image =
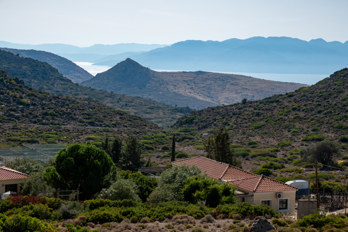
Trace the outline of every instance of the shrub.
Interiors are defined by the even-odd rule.
[[[264,164],[260,167],[262,168],[269,169],[281,169],[285,167],[284,164],[271,162],[269,162]]]
[[[339,139],[340,142],[344,143],[348,143],[348,136],[341,136]]]
[[[76,217],[81,211],[81,205],[77,202],[63,202],[60,207],[57,209],[56,213],[56,217],[59,219],[68,219]]]
[[[19,207],[30,204],[37,204],[41,203],[42,204],[46,203],[44,199],[40,197],[36,196],[24,196],[18,195],[20,196],[12,196],[8,198],[7,199],[7,200],[12,202],[14,207]]]
[[[271,157],[275,158],[277,157],[275,153],[274,154],[275,150],[276,149],[270,148],[266,148],[262,149],[256,149],[252,150],[250,156],[253,157]]]
[[[260,175],[263,174],[261,175],[269,176],[273,174],[273,173],[270,169],[264,168],[259,168],[261,169],[256,169],[252,171],[252,173]]]
[[[157,186],[158,185],[157,182],[156,178],[154,178],[148,177],[138,172],[136,172],[121,170],[118,174],[125,179],[128,179],[133,181],[136,185],[138,190],[138,194],[142,201],[145,202],[150,194]]]
[[[174,187],[170,185],[166,185],[165,187],[157,187],[149,196],[147,200],[148,202],[153,203],[157,203],[161,202],[172,201],[176,199],[174,192]]]
[[[189,167],[185,165],[181,166],[175,166],[163,172],[160,176],[159,182],[159,186],[154,190],[156,191],[155,195],[164,197],[162,193],[166,192],[170,195],[169,196],[170,199],[173,195],[175,200],[182,200],[183,198],[183,194],[181,193],[181,189],[182,189],[187,178],[197,175],[201,174],[201,172],[199,168],[195,167]],[[156,190],[161,188],[163,189],[167,189],[165,190]],[[153,195],[151,198],[154,200]]]
[[[234,148],[234,150],[233,150],[235,155],[238,157],[247,157],[249,155],[250,151],[249,149],[241,148]]]
[[[129,199],[135,201],[141,201],[141,200],[137,193],[138,193],[138,189],[136,185],[130,180],[123,179],[119,179],[114,183],[106,190],[102,190],[98,196],[101,198],[114,200],[118,200]]]
[[[295,178],[283,177],[276,177],[275,180],[280,181],[285,183],[286,182],[294,179]]]
[[[93,199],[95,200],[90,200],[84,201],[83,206],[86,209],[92,210],[106,206],[111,207],[135,207],[139,204],[137,202],[127,199],[122,200],[118,200],[100,199]]]
[[[25,216],[16,215],[12,217],[10,217],[4,222],[3,227],[3,231],[15,232],[18,231],[25,231],[29,232],[46,231],[54,230],[54,227],[36,218]]]
[[[272,221],[273,224],[284,227],[285,226],[287,226],[287,223],[285,221],[281,220],[278,218],[273,218]]]
[[[336,177],[332,174],[326,173],[319,173],[318,176],[319,179],[323,179],[328,180],[333,179]],[[307,179],[315,179],[316,176],[314,172],[312,175],[311,173],[308,177],[307,175]]]
[[[299,168],[291,168],[293,169],[290,168],[286,169],[281,169],[277,171],[279,172],[283,173],[281,172],[296,173],[303,173],[303,169]]]
[[[327,225],[330,225],[337,228],[342,228],[345,224],[344,220],[340,216],[330,215],[326,216],[322,214],[317,213],[315,214],[308,215],[304,217],[297,222],[300,227],[302,227],[306,228],[311,226],[315,228],[320,229]]]
[[[280,147],[286,147],[291,145],[291,141],[282,141],[278,143],[277,146]]]
[[[315,134],[311,135],[308,135],[302,138],[301,141],[322,141],[326,138],[322,135],[320,134]]]
[[[259,216],[263,216],[268,215],[272,217],[276,217],[277,218],[281,216],[281,213],[277,213],[275,210],[268,206],[264,204],[260,205],[255,205],[245,202],[243,202],[243,203],[219,205],[219,206],[212,210],[211,214],[216,217],[217,216],[222,214],[226,216],[231,218],[234,214],[239,214],[242,218]]]
[[[102,224],[108,222],[113,222],[113,221],[117,222],[121,222],[123,219],[122,215],[120,214],[120,210],[117,208],[102,208],[94,210],[93,210],[86,213],[85,215],[88,222],[92,222],[98,224]]]
[[[224,183],[219,184],[216,180],[210,178],[206,178],[197,176],[192,177],[188,178],[182,190],[181,190],[184,196],[184,200],[185,200],[191,203],[204,202],[208,206],[215,207],[219,204],[226,203],[235,203],[234,189],[231,185]]]
[[[251,130],[256,129],[258,129],[263,127],[267,124],[264,122],[258,122],[253,124],[250,126],[250,128]]]
[[[40,219],[50,219],[52,214],[52,209],[47,206],[48,205],[40,204],[34,204],[36,205],[32,205],[32,208],[29,214],[29,216],[34,217]]]

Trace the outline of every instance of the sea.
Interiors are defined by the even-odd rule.
[[[236,72],[223,72],[225,73],[232,74],[236,74],[248,76],[262,79],[267,80],[286,82],[291,82],[304,84],[309,85],[313,85],[319,81],[329,76],[329,74],[295,74],[273,73],[256,73]],[[74,63],[78,65],[90,73],[94,76],[99,73],[103,72],[111,68],[111,67],[108,66],[96,65],[92,63],[88,62],[76,62]],[[155,70],[158,71],[180,71],[178,70]],[[210,71],[213,72],[215,71]]]

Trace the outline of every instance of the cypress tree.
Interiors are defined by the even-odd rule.
[[[175,143],[175,134],[173,134],[172,141],[171,157],[171,159],[172,162],[175,161],[175,152],[176,154],[175,148],[176,144]]]

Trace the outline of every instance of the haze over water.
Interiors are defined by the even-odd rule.
[[[329,76],[329,74],[290,74],[268,73],[256,73],[234,72],[226,72],[212,71],[208,71],[210,72],[236,74],[258,78],[266,80],[278,81],[287,82],[301,83],[303,84],[312,85],[325,78]],[[96,65],[92,63],[88,62],[75,62],[75,65],[76,64],[90,73],[94,76],[99,73],[103,72],[111,68],[110,66],[100,65]],[[196,70],[159,70],[153,69],[156,71],[192,71],[198,71]]]

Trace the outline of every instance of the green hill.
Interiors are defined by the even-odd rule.
[[[0,143],[42,143],[46,142],[53,143],[70,143],[75,142],[98,141],[106,135],[120,135],[118,136],[141,135],[158,130],[157,126],[139,117],[118,110],[114,110],[96,101],[86,100],[69,97],[59,96],[35,90],[25,85],[23,81],[16,78],[12,78],[7,76],[6,72],[0,70],[0,114],[1,134]]]
[[[71,61],[55,54],[43,51],[31,50],[15,49],[5,48],[1,48],[1,50],[8,51],[16,55],[20,55],[20,56],[34,59],[38,60],[42,62],[46,62],[55,68],[62,74],[66,77],[71,80],[75,83],[80,83],[89,79],[93,78],[93,75],[92,75]]]
[[[122,110],[139,116],[162,126],[165,125],[170,125],[176,121],[180,117],[184,115],[189,109],[174,107],[170,106],[150,100],[148,100],[138,97],[134,97],[117,94],[78,85],[66,78],[55,69],[47,63],[42,62],[29,58],[20,57],[8,52],[0,50],[0,69],[4,70],[11,76],[16,77],[24,81],[25,84],[37,90],[40,90],[54,94],[97,100],[112,108]]]
[[[240,103],[232,105],[208,108],[200,111],[193,112],[177,121],[174,126],[175,128],[190,127],[202,135],[206,135],[211,133],[218,128],[226,128],[230,132],[233,143],[236,143],[245,145],[256,144],[260,147],[272,147],[270,146],[293,148],[305,148],[312,142],[324,140],[329,140],[337,142],[347,148],[342,142],[346,143],[348,132],[348,69],[346,68],[336,72],[327,78],[310,87],[304,87],[292,92],[285,94],[277,95],[258,101],[244,101]]]

